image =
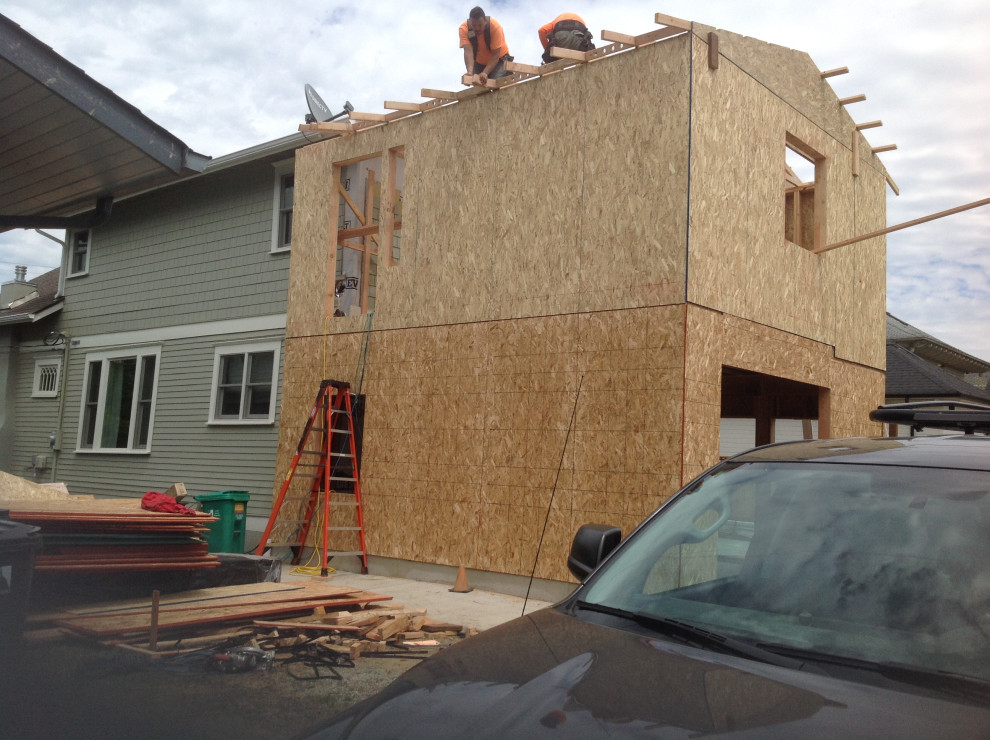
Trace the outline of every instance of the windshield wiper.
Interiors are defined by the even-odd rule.
[[[756,645],[703,628],[683,621],[641,611],[635,612],[611,606],[578,600],[574,605],[579,608],[620,617],[633,621],[665,636],[677,638],[684,643],[700,647],[719,650],[723,652],[749,658],[757,661],[796,670],[807,670],[807,664],[803,661],[781,655]]]
[[[806,649],[775,644],[759,643],[760,648],[800,660],[836,665],[878,674],[890,680],[929,689],[937,692],[986,704],[990,702],[990,681],[976,677],[953,673],[937,669],[886,661],[877,662]]]

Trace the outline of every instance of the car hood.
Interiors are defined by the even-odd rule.
[[[520,618],[466,640],[415,666],[380,694],[348,710],[310,736],[324,738],[404,738],[609,737],[620,738],[683,737],[705,734],[731,734],[738,737],[899,737],[986,737],[990,723],[990,709],[927,697],[754,662],[582,621],[553,608]]]

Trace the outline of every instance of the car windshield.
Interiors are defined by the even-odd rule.
[[[875,663],[892,663],[990,680],[990,568],[986,563],[990,532],[990,472],[843,464],[750,462],[726,464],[707,475],[645,524],[587,584],[582,601],[614,609],[675,619],[753,643]]]

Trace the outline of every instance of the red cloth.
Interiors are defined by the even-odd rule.
[[[173,498],[162,493],[156,492],[147,492],[143,497],[141,503],[142,509],[161,512],[178,513],[194,515],[195,511],[179,503]]]

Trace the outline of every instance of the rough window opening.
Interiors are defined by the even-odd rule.
[[[335,165],[335,181],[337,192],[337,224],[333,316],[361,315],[374,310],[377,294],[379,267],[398,264],[401,253],[402,199],[404,176],[404,161],[403,150],[400,146],[385,153]]]
[[[784,231],[786,240],[811,251],[821,243],[824,220],[824,176],[825,158],[809,146],[788,133],[785,146],[784,189]]]

